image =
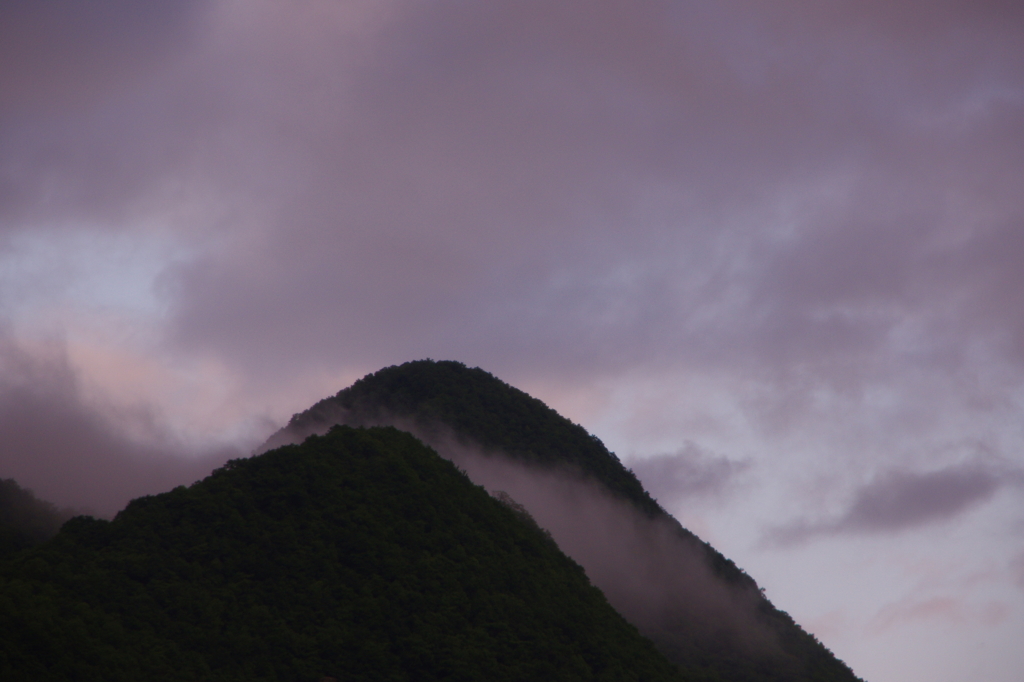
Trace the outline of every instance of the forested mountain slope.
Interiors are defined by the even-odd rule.
[[[608,543],[611,549],[654,543],[641,567],[671,583],[664,591],[632,592],[618,584],[624,574],[611,575],[604,568],[618,557],[602,555],[599,548],[573,552],[577,535],[612,536],[611,529],[580,526],[605,522],[610,517],[579,512],[560,536],[553,523],[564,518],[544,515],[557,501],[549,497],[568,493],[583,499],[580,487],[550,486],[531,511],[540,523],[551,530],[564,550],[582,564],[610,601],[683,670],[733,682],[851,682],[858,679],[847,666],[764,597],[753,580],[730,560],[683,528],[650,497],[637,479],[599,440],[536,399],[481,370],[455,362],[423,360],[382,369],[293,417],[288,425],[269,440],[267,446],[304,439],[307,434],[323,432],[333,424],[369,425],[390,424],[409,430],[474,474],[474,469],[446,445],[453,438],[504,461],[525,465],[528,470],[566,471],[578,478],[587,479],[651,524],[634,543]],[[687,592],[684,584],[690,571],[696,584],[707,570],[713,580]],[[721,615],[712,623],[708,609],[692,604],[705,598],[717,601],[710,610]],[[671,539],[667,541],[659,528],[670,526]],[[633,518],[617,524],[638,526]]]
[[[1,479],[0,484],[0,559],[14,552],[40,543],[55,535],[63,523],[74,515],[72,511],[58,508],[53,504],[36,498],[32,491],[22,488],[12,479]]]
[[[319,680],[326,675],[341,680],[710,680],[681,674],[611,608],[577,565],[519,511],[496,500],[411,435],[387,428],[365,430],[337,427],[324,436],[231,463],[193,486],[134,500],[111,522],[76,516],[52,540],[0,560],[0,680]]]

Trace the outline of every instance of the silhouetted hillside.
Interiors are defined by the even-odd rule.
[[[526,498],[535,488],[533,515],[588,572],[610,601],[684,670],[736,682],[850,682],[859,679],[825,647],[764,598],[753,579],[724,556],[683,528],[650,497],[635,476],[597,439],[538,400],[483,371],[457,363],[426,360],[381,369],[297,415],[267,445],[299,440],[309,434],[323,432],[333,424],[368,425],[391,424],[411,431],[491,487],[509,488],[511,480],[521,487],[512,494],[529,508]],[[664,583],[656,589],[622,586],[642,570]],[[624,563],[623,554],[637,554],[637,563],[606,571],[609,563]],[[604,539],[586,546],[575,542],[582,534]],[[581,501],[577,511],[555,498],[559,496]],[[621,537],[624,529],[638,529],[635,538]],[[618,502],[599,502],[600,490]],[[587,479],[599,490],[596,495],[583,484]],[[564,480],[551,482],[560,471]],[[484,457],[467,453],[476,448]]]
[[[680,675],[588,582],[582,569],[567,557],[509,501],[501,503],[412,436],[393,429],[358,430],[339,426],[328,434],[244,460],[235,460],[193,486],[134,500],[111,523],[81,516],[70,520],[53,540],[0,562],[0,680],[316,680],[327,675],[342,680],[698,680]]]
[[[2,479],[0,483],[0,559],[12,553],[40,543],[55,535],[63,523],[74,514],[69,510],[59,509],[51,503],[36,498],[32,491],[22,488],[12,479]]]

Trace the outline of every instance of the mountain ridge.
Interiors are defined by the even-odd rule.
[[[636,477],[599,440],[540,401],[484,371],[455,361],[420,360],[383,368],[292,417],[287,425],[267,441],[272,444],[300,438],[338,423],[354,425],[390,425],[409,430],[457,464],[471,468],[446,442],[453,436],[464,445],[477,448],[494,458],[549,470],[569,467],[592,479],[614,497],[626,501],[649,520],[670,524],[677,539],[670,549],[677,557],[681,548],[696,547],[701,559],[738,599],[751,601],[751,614],[781,646],[784,656],[752,656],[734,636],[715,640],[695,633],[692,610],[681,596],[675,613],[665,611],[661,622],[641,622],[641,618],[633,618],[635,624],[659,645],[660,650],[685,669],[723,676],[725,680],[771,680],[800,682],[853,681],[860,679],[826,647],[765,598],[754,579],[725,556],[682,526],[651,497]],[[586,559],[565,550],[591,572],[606,558],[592,553]],[[632,605],[625,600],[616,605],[612,591],[615,584],[598,584],[620,612],[627,613]],[[574,537],[564,532],[559,545],[570,545]],[[576,524],[573,532],[601,532]],[[672,566],[658,565],[658,572],[671,572]],[[542,524],[543,513],[533,513]],[[663,555],[655,560],[666,563]]]

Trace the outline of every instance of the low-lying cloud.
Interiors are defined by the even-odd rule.
[[[819,536],[861,533],[888,533],[951,519],[990,500],[1005,485],[1023,480],[1021,471],[1004,472],[978,464],[954,466],[931,472],[890,471],[877,477],[856,491],[847,509],[835,519],[822,521],[800,520],[770,529],[765,536],[766,543],[777,545],[795,545]]]
[[[501,491],[525,508],[541,528],[549,532],[562,551],[579,563],[615,609],[670,654],[677,642],[690,640],[724,643],[759,655],[779,652],[776,636],[757,620],[756,608],[761,596],[752,585],[733,587],[713,574],[702,546],[693,537],[687,537],[671,517],[649,518],[629,502],[612,495],[593,479],[571,470],[528,465],[497,452],[485,452],[460,440],[435,434],[428,436],[431,445],[494,495]]]
[[[733,460],[723,456],[708,452],[692,442],[688,442],[678,453],[631,459],[626,463],[651,495],[665,506],[682,497],[721,495],[738,475],[750,467],[750,462]]]
[[[13,479],[43,500],[82,512],[110,518],[134,497],[162,492],[181,484],[189,484],[206,475],[230,458],[241,456],[242,452],[229,448],[196,453],[155,433],[151,439],[143,439],[127,434],[122,423],[115,426],[111,418],[83,397],[74,373],[61,357],[39,358],[18,347],[13,340],[0,336],[0,478]],[[142,412],[122,421],[141,422],[141,431],[156,429]]]
[[[530,465],[498,452],[488,452],[452,434],[444,425],[426,425],[412,419],[379,414],[370,419],[328,406],[318,430],[326,431],[332,422],[361,426],[390,425],[412,432],[468,474],[471,480],[497,496],[523,506],[541,528],[549,532],[562,551],[582,566],[593,584],[602,590],[611,605],[648,636],[671,652],[674,642],[707,639],[763,654],[778,652],[776,636],[757,620],[756,609],[761,597],[754,584],[731,586],[712,572],[704,547],[668,516],[649,518],[628,501],[614,496],[589,476],[573,469]],[[275,446],[304,439],[310,433],[285,430],[277,434],[268,445]]]

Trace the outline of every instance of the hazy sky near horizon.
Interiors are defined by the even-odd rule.
[[[773,599],[870,682],[1017,682],[1024,665],[1024,207],[1024,4],[1010,1],[564,1],[220,0],[177,2],[11,0],[0,8],[0,470],[45,498],[110,515],[129,498],[193,480],[228,457],[245,454],[296,411],[383,366],[426,357],[462,360],[532,393],[602,438],[680,520],[746,569]]]

